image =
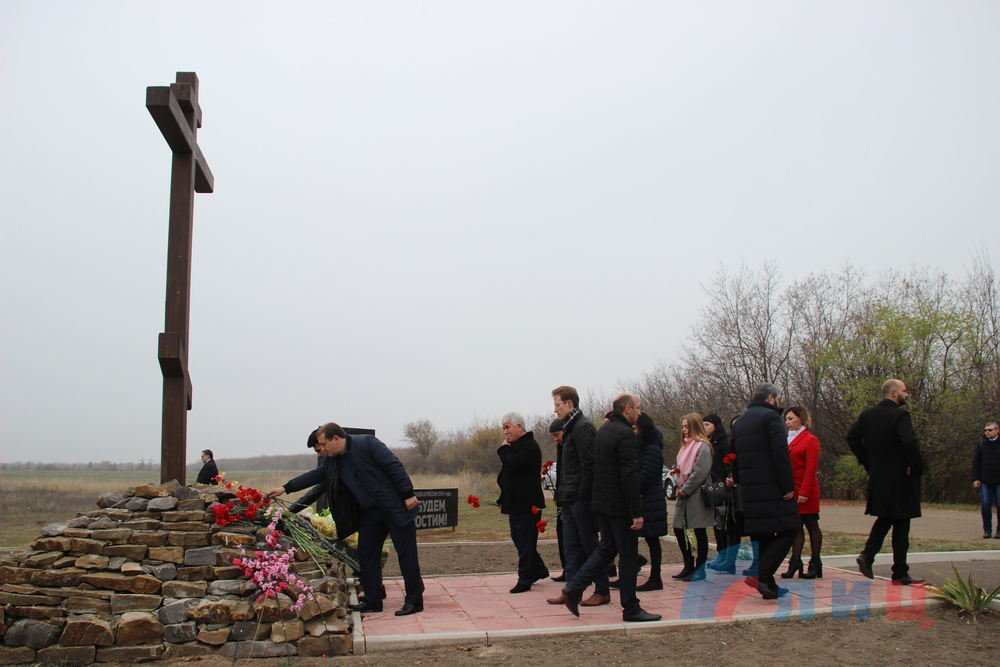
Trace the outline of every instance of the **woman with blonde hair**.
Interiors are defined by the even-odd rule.
[[[678,479],[679,486],[673,522],[674,532],[684,559],[684,569],[672,577],[684,581],[697,581],[706,579],[705,566],[708,554],[707,528],[714,526],[714,507],[707,507],[701,498],[700,489],[708,480],[711,471],[713,456],[711,443],[705,431],[701,414],[691,413],[681,418],[681,448],[677,455]],[[691,547],[686,534],[687,529],[694,529],[697,547],[697,558],[693,558]]]

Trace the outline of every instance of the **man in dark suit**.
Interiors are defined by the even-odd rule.
[[[617,554],[619,561],[620,595],[624,622],[643,622],[660,620],[661,616],[647,612],[640,605],[636,593],[636,578],[638,566],[637,536],[643,525],[640,489],[639,464],[639,442],[632,428],[641,413],[639,398],[633,394],[622,394],[614,399],[612,414],[598,432],[594,442],[593,463],[593,489],[591,506],[600,534],[599,546],[587,559],[562,591],[566,607],[578,617],[583,592],[605,569]]]
[[[216,478],[219,473],[216,462],[214,460],[212,450],[206,449],[202,451],[201,459],[203,462],[203,466],[196,479],[196,483],[203,484],[218,484]]]
[[[510,534],[518,553],[518,579],[515,585],[509,592],[515,594],[528,591],[534,582],[549,576],[548,570],[537,551],[538,530],[537,522],[543,519],[541,511],[545,506],[540,477],[541,465],[541,451],[531,431],[525,430],[523,417],[516,413],[509,413],[501,419],[505,442],[496,450],[501,462],[501,469],[497,481],[501,491],[498,503],[502,513],[508,515]]]
[[[598,549],[598,531],[591,506],[593,487],[594,447],[597,430],[579,407],[580,402],[578,392],[573,386],[563,385],[551,391],[555,414],[563,423],[563,445],[558,467],[557,502],[562,509],[564,549],[565,557],[564,572],[566,582],[571,581],[588,557]],[[598,573],[594,580],[594,594],[580,602],[580,606],[602,606],[610,603],[610,591],[607,570]],[[566,597],[561,594],[556,597],[547,599],[548,604],[566,604]]]
[[[371,435],[349,435],[336,423],[328,423],[317,430],[317,443],[325,457],[320,466],[268,492],[274,497],[325,482],[332,502],[340,504],[342,499],[354,501],[358,507],[359,559],[361,567],[361,584],[366,593],[379,592],[382,587],[381,551],[387,536],[391,538],[396,551],[405,587],[404,604],[394,615],[403,616],[422,611],[424,586],[420,572],[417,548],[415,519],[419,502],[414,493],[413,485],[402,464],[386,445]],[[382,599],[368,599],[362,603],[351,608],[363,612],[382,612]]]
[[[795,534],[801,527],[797,504],[794,498],[794,481],[787,443],[787,433],[778,404],[779,388],[767,382],[758,387],[746,410],[732,425],[735,455],[735,478],[742,501],[744,530],[759,546],[758,578],[747,578],[747,583],[755,586],[764,599],[776,599],[788,591],[777,586],[774,574],[791,548]]]
[[[920,485],[923,463],[909,414],[903,407],[910,396],[905,383],[897,379],[889,379],[882,385],[882,400],[875,406],[863,412],[847,434],[847,440],[850,448],[869,475],[866,514],[876,517],[864,549],[857,559],[859,570],[866,577],[873,578],[872,566],[888,532],[892,529],[892,549],[893,553],[892,584],[907,585],[923,582],[909,577],[907,559],[911,518],[921,517],[920,498]]]

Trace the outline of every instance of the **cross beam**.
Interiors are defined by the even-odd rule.
[[[161,432],[161,483],[174,479],[183,484],[186,480],[186,437],[187,411],[191,409],[193,390],[188,367],[188,346],[194,199],[194,193],[213,193],[214,177],[197,142],[197,130],[202,126],[202,112],[198,100],[199,81],[195,72],[177,72],[175,83],[168,86],[151,86],[146,89],[146,107],[171,150],[172,156],[164,332],[158,336],[158,358],[163,378],[162,427]]]

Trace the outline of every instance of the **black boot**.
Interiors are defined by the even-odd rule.
[[[663,586],[660,573],[650,574],[649,580],[640,585],[636,586],[636,591],[647,591],[662,590]]]
[[[789,566],[787,571],[781,574],[781,578],[786,579],[793,578],[797,571],[801,577],[803,570],[803,562],[800,557],[792,557],[789,561]]]
[[[800,574],[800,578],[807,579],[822,578],[822,562],[819,556],[813,556],[809,562],[808,571]]]
[[[682,553],[684,561],[684,566],[682,570],[671,577],[674,579],[684,579],[689,576],[694,572],[694,559],[690,553]]]

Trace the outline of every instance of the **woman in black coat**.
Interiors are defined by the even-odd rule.
[[[713,462],[711,476],[713,482],[723,481],[728,475],[723,458],[732,452],[729,435],[726,431],[720,416],[716,414],[708,414],[703,419],[703,425],[713,447]],[[732,520],[731,499],[731,493],[728,501],[715,509],[715,523],[713,529],[717,547],[717,558],[707,566],[714,570],[723,571],[728,570],[727,549],[729,542],[729,531],[727,525],[727,516],[732,524],[732,532],[736,533],[738,529]],[[738,533],[734,543],[738,550],[739,541]]]
[[[663,590],[661,575],[662,551],[660,537],[667,534],[667,510],[662,479],[663,459],[663,434],[654,424],[652,419],[646,414],[640,414],[636,424],[641,446],[640,462],[641,509],[643,518],[643,527],[640,533],[645,539],[650,555],[650,576],[646,582],[636,587],[637,591]]]

